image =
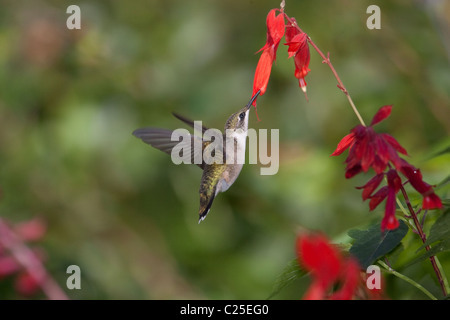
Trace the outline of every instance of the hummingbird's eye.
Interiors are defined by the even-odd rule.
[[[245,113],[243,112],[239,114],[239,117],[242,121],[245,117]]]

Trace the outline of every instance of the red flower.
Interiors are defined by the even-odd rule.
[[[257,52],[262,51],[262,54],[259,60],[255,73],[252,97],[260,90],[261,97],[265,93],[270,76],[272,65],[276,58],[276,52],[285,31],[285,23],[283,13],[276,16],[276,12],[280,9],[272,9],[268,14],[266,21],[267,29],[267,37],[266,44]],[[252,103],[256,107],[256,98]]]
[[[12,241],[20,246],[25,246],[27,241],[36,241],[40,239],[45,235],[46,227],[43,221],[37,218],[22,222],[12,226],[8,223],[0,219],[0,225],[2,232],[0,232],[0,279],[6,276],[15,276],[14,283],[14,287],[17,292],[22,295],[27,296],[31,295],[37,292],[41,286],[44,280],[44,276],[41,271],[36,270],[32,275],[24,265],[23,259],[30,260],[35,265],[37,269],[44,258],[42,252],[39,248],[35,249],[20,250],[14,250],[15,243],[11,246]],[[41,280],[35,275],[40,275]]]
[[[359,267],[357,262],[351,258],[344,258],[336,247],[332,246],[324,236],[320,235],[302,235],[297,238],[296,247],[297,255],[300,265],[310,272],[313,278],[313,282],[304,297],[307,300],[332,299],[351,299],[355,292],[359,283]],[[341,288],[337,291],[330,295],[329,290],[337,283],[341,283]]]
[[[398,170],[402,163],[400,158],[397,152],[407,155],[406,150],[391,136],[387,134],[378,134],[373,130],[373,126],[388,117],[393,107],[389,105],[381,108],[374,117],[369,127],[359,125],[352,129],[350,134],[344,137],[339,143],[336,149],[330,156],[335,156],[339,155],[349,147],[349,154],[346,160],[346,178],[350,178],[362,171],[367,172],[371,166],[377,174],[382,173],[386,168],[390,161]]]
[[[292,18],[294,25],[286,26],[286,34],[285,36],[287,43],[284,44],[289,46],[288,50],[289,58],[294,56],[295,72],[295,76],[299,81],[299,85],[304,92],[306,92],[306,85],[305,77],[309,71],[310,54],[309,47],[307,39],[308,38],[307,34],[301,31],[297,26],[296,22],[294,18]]]
[[[398,152],[407,155],[406,150],[391,136],[387,134],[378,134],[373,130],[373,126],[387,118],[391,114],[392,106],[383,106],[375,115],[369,127],[359,125],[355,128],[339,142],[337,147],[331,156],[337,156],[347,149],[349,149],[349,154],[346,160],[346,178],[350,178],[362,171],[367,172],[371,166],[377,174],[363,186],[357,189],[363,189],[362,198],[365,200],[370,199],[369,207],[372,212],[380,203],[386,199],[385,215],[382,221],[381,226],[382,230],[394,230],[400,225],[395,216],[395,201],[396,195],[402,186],[402,182],[398,172],[400,172],[408,179],[410,183],[423,197],[422,209],[431,209],[442,208],[442,203],[439,197],[435,194],[432,186],[423,181],[420,170],[411,165],[397,154]],[[374,193],[386,174],[388,184]],[[388,167],[391,168],[387,173],[384,172]],[[390,166],[389,162],[393,164],[395,169]]]

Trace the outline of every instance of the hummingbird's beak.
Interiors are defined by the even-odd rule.
[[[254,95],[246,106],[246,110],[248,110],[251,106],[252,104],[256,99],[259,95],[261,91],[262,90],[257,90],[259,91],[254,94],[256,95]]]

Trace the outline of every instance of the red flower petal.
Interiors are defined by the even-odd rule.
[[[386,197],[388,193],[388,188],[389,187],[385,186],[381,188],[372,196],[371,195],[369,206],[370,211],[374,210]]]
[[[261,96],[265,93],[270,76],[273,62],[273,56],[272,52],[269,48],[268,50],[264,50],[259,60],[255,73],[252,97],[261,89],[260,96]],[[253,102],[254,107],[256,104],[256,98]]]
[[[371,123],[370,126],[372,126],[382,121],[387,118],[390,114],[392,109],[392,105],[387,105],[380,108],[373,118]]]
[[[270,76],[272,65],[276,58],[276,52],[280,42],[285,32],[284,14],[275,15],[278,9],[272,9],[268,14],[266,19],[267,31],[267,37],[266,44],[258,51],[263,51],[258,63],[255,73],[252,97],[260,90],[260,97],[265,93]],[[256,107],[256,98],[252,104]]]
[[[440,198],[433,192],[434,193],[424,196],[423,200],[422,209],[429,210],[434,209],[438,209],[442,208],[442,203]]]
[[[395,217],[396,203],[395,205],[396,194],[401,187],[402,183],[400,178],[395,170],[392,169],[387,172],[388,190],[386,202],[385,213],[384,217],[381,223],[381,231],[388,230],[393,230],[399,227],[399,223]]]
[[[428,194],[431,190],[432,192],[432,187],[430,185],[423,181],[422,175],[419,169],[416,168],[405,161],[403,159],[402,164],[400,170],[406,177],[409,181],[412,186],[420,193],[423,194],[421,195]]]
[[[298,238],[297,243],[297,254],[300,264],[310,271],[316,279],[323,287],[327,287],[333,283],[338,276],[341,265],[340,259],[340,255],[336,248],[330,245],[327,239],[321,235],[313,235],[307,236],[303,235]]]
[[[285,43],[285,45],[288,45],[288,58],[290,58],[296,55],[297,53],[301,48],[303,46],[306,39],[306,34],[302,34],[298,33],[292,40],[292,41]]]
[[[357,187],[357,189],[363,189],[362,197],[364,201],[370,197],[373,192],[379,185],[383,179],[384,175],[385,174],[378,174],[375,176],[367,182],[364,186],[360,187]]]
[[[380,134],[380,136],[387,142],[396,150],[401,153],[405,155],[408,155],[406,149],[403,148],[398,142],[395,138],[388,134],[384,133]]]
[[[341,140],[338,144],[336,150],[330,155],[333,156],[337,156],[339,155],[352,145],[354,143],[355,135],[354,133],[350,133],[343,138]]]
[[[396,194],[400,189],[402,185],[402,183],[401,179],[396,170],[391,169],[391,170],[388,171],[387,176],[388,186],[394,190],[392,191]]]
[[[267,29],[267,44],[275,46],[275,52],[285,32],[285,28],[284,15],[280,13],[277,17],[275,12],[279,9],[272,9],[268,14],[266,21]]]
[[[356,260],[342,257],[338,248],[334,246],[322,235],[302,235],[297,238],[296,246],[299,263],[306,269],[311,272],[313,279],[312,283],[303,299],[312,300],[326,299],[330,298],[339,300],[352,298],[359,284],[360,278],[360,269]],[[336,284],[341,284],[340,289],[330,296],[326,293]]]
[[[31,274],[27,273],[21,273],[18,277],[15,282],[15,289],[21,294],[27,296],[29,296],[35,293],[39,288],[39,281],[36,280]]]
[[[367,143],[362,147],[364,147],[364,151],[363,155],[361,159],[361,166],[363,171],[365,172],[369,171],[368,170],[372,165],[374,161],[375,157],[375,148],[372,147],[371,143]]]
[[[11,274],[14,273],[20,269],[20,266],[14,258],[10,256],[0,256],[0,277],[6,276]]]
[[[360,279],[359,275],[360,273],[360,267],[357,261],[353,259],[348,259],[345,266],[342,271],[343,284],[340,290],[334,293],[331,297],[332,300],[351,300],[358,286]]]
[[[323,288],[325,287],[318,281],[314,281],[310,286],[302,299],[305,300],[324,300],[326,297],[326,292],[327,288]]]
[[[385,210],[385,214],[383,219],[381,223],[381,230],[383,231],[387,229],[388,230],[393,230],[397,228],[398,228],[399,224],[395,216],[395,211],[396,207],[395,204],[395,200],[396,196],[395,189],[391,187],[389,187],[389,191],[388,191]]]
[[[352,167],[346,169],[345,176],[346,179],[349,179],[358,174],[361,172],[362,172],[362,168],[359,164]]]
[[[38,218],[35,218],[28,221],[22,222],[18,224],[15,226],[15,230],[22,238],[23,239],[29,241],[36,241],[42,238],[44,235],[46,231],[46,226],[42,220]]]
[[[384,172],[386,168],[388,163],[387,162],[383,162],[379,156],[379,154],[378,152],[375,156],[374,160],[372,164],[372,167],[377,174],[383,173]]]
[[[309,46],[307,42],[305,41],[303,45],[300,46],[300,48],[295,55],[294,59],[295,69],[294,75],[298,80],[299,78],[299,86],[303,89],[301,90],[306,91],[306,83],[305,79],[304,79],[309,72],[310,55]]]
[[[382,170],[383,172],[389,161],[390,157],[389,150],[389,146],[387,142],[379,135],[375,135],[374,140],[375,138],[375,147],[377,151],[377,155],[384,164],[384,168]]]
[[[294,56],[295,74],[294,72],[295,77],[299,80],[299,85],[305,93],[306,91],[306,83],[305,78],[309,71],[310,55],[309,45],[307,40],[308,38],[307,34],[303,32],[295,25],[287,25],[286,30],[285,37],[287,42],[284,44],[289,46],[288,51],[289,58]]]
[[[291,18],[291,22],[294,24],[290,24],[285,27],[285,36],[286,42],[292,42],[293,38],[297,35],[301,33],[296,22],[295,18]]]
[[[394,230],[398,228],[399,227],[399,223],[395,216],[396,215],[385,215],[381,223],[381,227],[382,231],[386,230]]]

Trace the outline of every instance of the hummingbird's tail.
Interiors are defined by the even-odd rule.
[[[200,222],[204,220],[208,214],[211,208],[213,201],[215,197],[215,188],[214,191],[208,200],[207,199],[204,195],[201,194],[200,197],[200,202],[199,219],[198,223],[200,224]]]

